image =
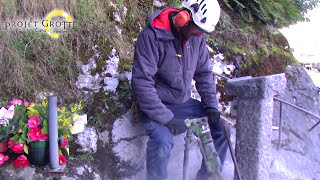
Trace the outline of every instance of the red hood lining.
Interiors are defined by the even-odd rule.
[[[168,17],[171,12],[177,12],[180,10],[172,8],[169,8],[160,13],[157,17],[153,19],[152,24],[153,27],[155,28],[171,30],[169,19]]]

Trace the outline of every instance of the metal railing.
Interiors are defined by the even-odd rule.
[[[313,130],[316,126],[320,124],[320,116],[316,115],[311,112],[304,109],[293,104],[283,100],[276,97],[273,98],[273,99],[280,102],[280,110],[279,114],[280,112],[279,121],[279,135],[278,139],[279,141],[278,145],[278,149],[280,149],[281,141],[282,125],[282,105],[283,103],[295,108],[299,110],[316,118],[319,120],[317,123],[308,130],[309,132]]]
[[[314,117],[318,119],[319,121],[308,130],[309,132],[313,130],[314,128],[320,124],[320,116],[316,115],[311,112],[304,109],[293,104],[283,100],[276,97],[273,98],[273,99],[280,102],[280,108],[279,125],[279,135],[278,139],[279,141],[278,145],[278,149],[280,149],[281,143],[282,124],[282,105],[283,103],[290,106],[295,108],[301,111]],[[212,73],[215,75],[227,80],[228,80],[232,79],[227,77],[226,76],[215,73]]]

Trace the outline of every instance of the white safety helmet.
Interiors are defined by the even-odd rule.
[[[191,11],[191,16],[193,21],[199,28],[208,33],[210,33],[214,31],[215,27],[219,20],[220,16],[220,8],[219,4],[217,0],[183,0],[182,5],[186,8]]]

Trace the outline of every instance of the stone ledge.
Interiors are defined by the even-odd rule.
[[[251,78],[249,77],[245,77],[233,79],[227,81],[226,90],[226,94],[230,95],[234,95],[239,97],[242,98],[248,98],[259,97],[263,98],[268,97],[272,97],[273,95],[282,93],[284,90],[286,82],[285,74],[283,72],[282,74],[278,74],[274,75],[258,77]]]

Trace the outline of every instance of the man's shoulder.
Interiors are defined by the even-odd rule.
[[[155,38],[156,36],[155,32],[154,31],[151,27],[148,26],[146,27],[140,32],[140,36],[147,36]]]
[[[204,35],[199,36],[193,37],[190,39],[192,43],[206,43],[206,36]]]

